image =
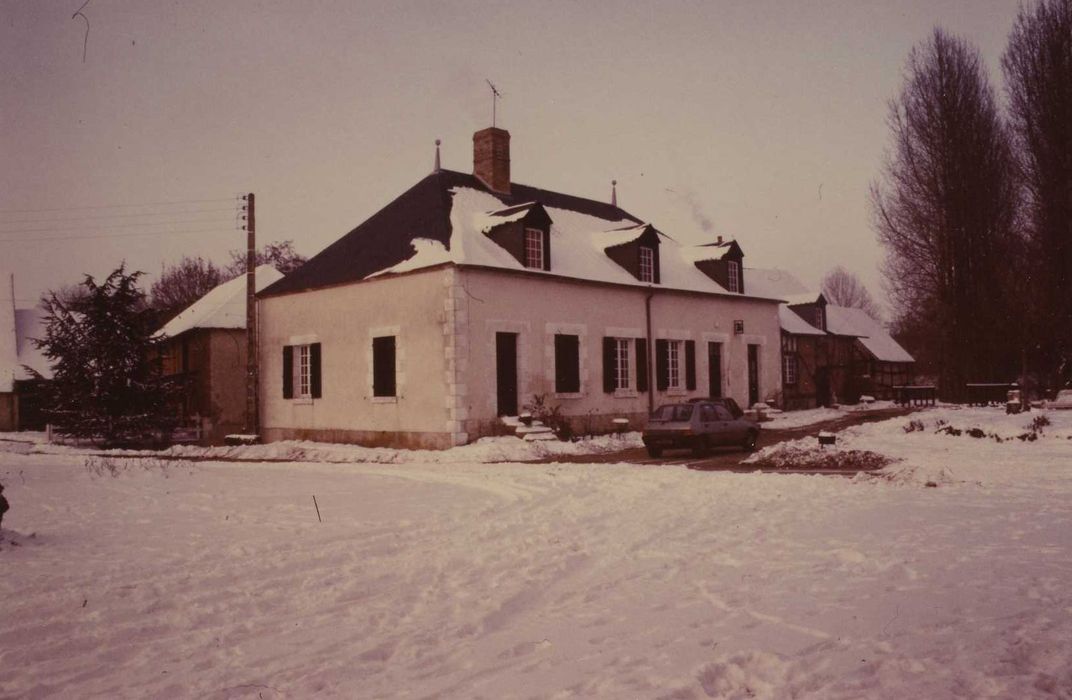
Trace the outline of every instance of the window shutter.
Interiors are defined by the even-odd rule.
[[[686,389],[691,391],[696,389],[696,371],[695,342],[692,340],[686,340],[684,344],[685,346],[685,369]]]
[[[668,341],[664,339],[657,339],[655,343],[656,357],[655,356],[656,372],[656,388],[661,391],[665,391],[668,387],[669,383],[668,348]]]
[[[606,393],[614,393],[616,386],[616,339],[611,337],[603,337],[603,388]]]
[[[579,363],[579,337],[574,335],[556,334],[554,338],[555,350],[555,392],[560,393],[576,393],[580,391]]]
[[[293,346],[283,346],[283,367],[282,371],[283,375],[283,398],[288,399],[293,398]]]
[[[637,388],[639,392],[644,392],[648,391],[648,350],[647,339],[643,338],[638,338],[635,345],[636,349],[636,369],[637,373],[636,382]]]
[[[312,398],[321,398],[322,394],[321,371],[321,343],[315,343],[310,345],[310,392]]]
[[[546,272],[551,270],[551,246],[550,227],[545,231],[543,231],[544,251],[543,264],[543,268]]]
[[[395,336],[373,337],[373,395],[377,397],[392,397],[396,395],[395,373],[396,355]]]

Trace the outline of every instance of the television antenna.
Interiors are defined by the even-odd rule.
[[[502,95],[493,83],[489,79],[485,79],[490,88],[492,92],[493,100],[493,115],[492,126],[495,127],[496,125],[496,104],[498,99],[501,99]]]

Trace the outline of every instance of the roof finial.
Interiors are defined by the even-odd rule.
[[[617,202],[616,187],[617,181],[612,179],[612,193],[611,202],[612,206],[617,206]]]
[[[435,142],[436,148],[434,166],[434,173],[439,173],[441,169],[440,156],[440,148],[441,140],[436,138]]]

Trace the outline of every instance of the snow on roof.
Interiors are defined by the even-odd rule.
[[[826,309],[826,330],[833,334],[846,336],[865,337],[870,334],[871,326],[861,322],[860,314],[866,317],[866,313],[857,314],[858,309],[827,304]]]
[[[501,209],[484,213],[483,217],[478,215],[474,216],[474,225],[480,232],[485,234],[495,227],[507,223],[523,219],[537,203],[535,202],[528,202]]]
[[[16,371],[19,366],[17,350],[16,327],[14,303],[10,296],[2,296],[0,300],[0,392],[12,392]]]
[[[213,328],[240,329],[246,327],[246,275],[241,275],[216,287],[172,319],[162,328],[155,333],[154,337],[174,337],[196,328]],[[256,291],[260,291],[283,277],[283,274],[270,265],[261,265],[256,268]]]
[[[602,250],[613,247],[630,243],[641,237],[648,229],[651,225],[647,223],[636,224],[621,228],[616,228],[604,231],[597,231],[592,233],[592,240],[594,244]]]
[[[33,342],[34,338],[44,337],[44,309],[37,307],[26,309],[16,309],[10,294],[5,294],[0,300],[0,393],[13,391],[13,381],[30,379],[32,375],[23,365],[31,367],[46,377],[51,377],[51,369],[47,359]]]
[[[446,262],[509,269],[526,269],[517,259],[484,233],[490,222],[501,223],[527,211],[529,205],[520,205],[503,210],[500,199],[487,192],[470,187],[456,186],[451,189],[452,198],[450,213],[451,234],[448,247],[433,241],[412,244],[413,254],[405,261],[371,274],[366,277],[416,269]],[[605,254],[606,248],[631,242],[643,235],[651,225],[625,218],[611,219],[543,204],[552,221],[550,234],[553,269],[548,274],[595,281],[637,286],[647,286]],[[707,292],[717,294],[731,294],[695,266],[685,247],[660,232],[660,288]],[[773,298],[768,295],[750,292],[743,297]]]
[[[682,246],[682,256],[693,263],[702,261],[721,260],[727,253],[726,249],[732,245],[733,240],[720,243],[712,243],[686,246]]]
[[[791,305],[812,304],[816,303],[822,295],[821,293],[813,292],[805,292],[797,294],[793,294],[785,296],[785,301]]]
[[[785,304],[780,304],[778,309],[780,326],[783,331],[796,335],[809,335],[824,336],[826,333],[807,322],[802,317],[792,310]]]
[[[807,292],[807,287],[793,275],[787,271],[775,268],[767,269],[746,267],[744,271],[745,275],[745,285],[750,293],[757,293],[763,296],[784,299],[791,295]]]
[[[414,252],[412,256],[397,264],[367,276],[372,278],[387,274],[407,272],[412,270],[429,267],[451,261],[451,257],[442,242],[433,239],[415,238],[410,243]]]
[[[827,320],[829,331],[843,335],[855,335],[863,346],[879,361],[894,362],[914,362],[914,358],[891,337],[879,321],[873,318],[861,309],[827,305]],[[841,330],[834,330],[833,323]]]
[[[806,292],[806,287],[791,273],[778,269],[745,268],[745,287],[749,292],[769,297],[776,297],[785,300]],[[822,336],[826,333],[807,322],[783,303],[779,307],[779,319],[781,330],[796,335],[813,335]]]

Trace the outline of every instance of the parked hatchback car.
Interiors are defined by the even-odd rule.
[[[758,424],[743,417],[735,417],[724,403],[710,400],[695,400],[688,402],[662,405],[652,414],[641,437],[650,456],[659,457],[665,449],[689,448],[698,453],[720,446],[739,446],[748,452],[755,449],[760,429]]]

